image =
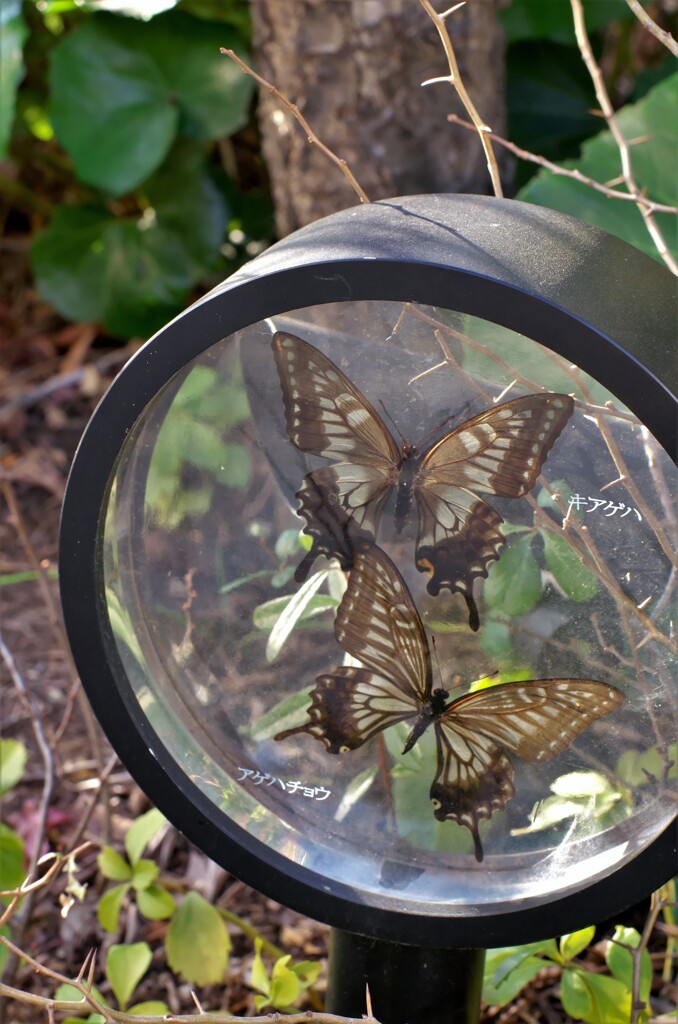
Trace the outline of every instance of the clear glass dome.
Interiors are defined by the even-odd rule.
[[[533,340],[483,320],[444,309],[381,300],[314,306],[255,324],[211,347],[174,378],[145,409],[122,450],[111,485],[103,530],[104,585],[112,632],[137,701],[167,750],[220,812],[281,855],[333,881],[439,914],[452,907],[490,914],[543,902],[594,881],[633,858],[665,829],[676,812],[677,717],[675,620],[676,468],[646,428],[596,380]],[[478,436],[526,408],[536,427],[518,440],[512,419],[489,467],[477,456]],[[450,517],[442,455],[449,435],[456,437],[454,484],[464,492],[468,516]],[[404,461],[394,472],[365,456],[364,430]],[[390,576],[384,597],[360,586],[376,560]],[[387,685],[387,698],[369,703],[376,662]],[[526,481],[524,495],[506,496],[510,473]],[[529,716],[526,705],[539,689],[542,710]],[[354,467],[351,486],[336,468],[343,460]],[[449,707],[462,693],[490,695]],[[344,409],[342,437],[337,441],[336,405]],[[408,655],[388,641],[408,635]],[[509,707],[490,687],[508,685]],[[276,331],[300,340],[275,347]],[[574,407],[548,396],[573,395]],[[363,569],[350,573],[351,551]],[[374,638],[385,622],[388,642]],[[480,628],[469,628],[476,604]]]

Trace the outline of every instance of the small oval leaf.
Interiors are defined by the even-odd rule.
[[[196,892],[191,892],[186,897],[172,918],[165,941],[166,952],[170,967],[188,981],[199,985],[221,983],[228,964],[231,942],[224,922],[218,911]]]

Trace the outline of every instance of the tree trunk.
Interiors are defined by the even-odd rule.
[[[255,55],[258,72],[299,108],[316,134],[337,156],[344,158],[371,200],[405,194],[435,192],[491,192],[485,158],[477,136],[446,121],[447,113],[465,114],[453,88],[446,82],[421,88],[422,80],[448,74],[447,62],[435,26],[417,0],[250,0],[254,29]],[[308,141],[300,125],[274,95],[262,89],[259,106],[264,153],[271,177],[279,236],[359,200],[340,170]],[[484,122],[501,132],[504,125],[504,80],[503,37],[495,13],[502,0],[476,0],[452,14],[447,21],[464,82]],[[435,0],[441,11],[452,2]]]

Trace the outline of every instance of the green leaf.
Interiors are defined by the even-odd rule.
[[[629,949],[636,949],[640,942],[640,935],[636,929],[624,926],[616,926],[612,941],[608,942],[605,954],[605,960],[613,975],[629,989],[632,989],[633,979],[633,958]],[[652,962],[648,950],[644,948],[641,955],[641,969],[639,995],[641,1001],[648,1005],[652,982]]]
[[[289,606],[295,595],[286,595],[281,597],[274,598],[256,607],[253,613],[253,623],[257,629],[266,630],[272,630],[279,621],[282,615],[288,610]],[[339,602],[333,596],[322,594],[316,594],[307,600],[297,618],[297,622],[303,622],[323,613],[336,608]]]
[[[490,1005],[504,1006],[513,1001],[518,994],[546,965],[545,961],[534,954],[543,952],[557,955],[557,947],[553,939],[520,946],[505,947],[491,950],[486,953],[483,987],[483,999]]]
[[[292,632],[299,621],[310,613],[314,596],[327,577],[324,570],[312,575],[286,603],[271,631],[266,647],[265,655],[267,662],[271,663],[275,660]],[[255,625],[257,620],[255,616]]]
[[[171,165],[164,166],[146,185],[148,205],[143,215],[116,219],[105,207],[88,205],[58,207],[48,228],[36,237],[31,252],[34,273],[41,295],[64,316],[72,320],[102,322],[111,333],[125,337],[150,335],[180,311],[190,288],[213,264],[225,230],[226,216],[223,201],[204,169],[204,155],[187,143],[175,150]]]
[[[132,876],[132,868],[111,846],[104,846],[97,857],[97,862],[99,869],[106,878],[117,881],[129,881]]]
[[[593,940],[595,933],[595,927],[594,925],[560,937],[559,946],[560,954],[564,961],[568,961],[573,959],[586,948]]]
[[[169,1015],[170,1010],[167,1004],[161,1001],[148,1001],[136,1004],[129,1008],[128,1013],[133,1016],[137,1015],[156,1016],[160,1017],[165,1015]]]
[[[103,894],[99,901],[97,909],[97,917],[102,927],[108,932],[112,934],[117,931],[119,917],[122,905],[126,895],[130,888],[129,883],[123,883],[113,887]]]
[[[165,942],[168,962],[173,971],[181,975],[189,982],[200,985],[220,983],[227,968],[231,944],[225,924],[220,914],[196,892],[190,892],[175,913],[169,926]]]
[[[157,877],[159,873],[159,867],[154,861],[147,859],[141,859],[135,864],[133,873],[132,882],[133,887],[138,891],[142,891],[148,888]]]
[[[512,47],[507,56],[507,100],[509,115],[509,138],[516,144],[553,160],[574,156],[576,146],[600,130],[601,122],[592,115],[591,110],[595,103],[595,93],[589,76],[577,50],[557,43],[540,41],[521,43]]]
[[[631,992],[627,987],[616,979],[577,969],[565,969],[561,981],[561,1000],[566,1013],[577,1020],[582,1020],[590,1024],[629,1024],[631,1008]]]
[[[624,782],[635,788],[646,785],[651,781],[662,778],[667,764],[671,766],[666,774],[668,778],[678,778],[678,743],[668,745],[664,758],[655,745],[644,752],[628,750],[623,753],[617,762],[616,773]]]
[[[262,939],[258,938],[255,941],[255,955],[253,961],[251,973],[251,986],[266,996],[269,996],[270,986],[270,980],[261,955],[263,944]]]
[[[133,992],[150,965],[152,958],[152,953],[148,944],[143,942],[126,945],[114,945],[109,948],[106,961],[106,975],[120,1007],[124,1011]]]
[[[277,1009],[284,1009],[290,1006],[298,999],[303,988],[298,977],[289,967],[291,956],[286,955],[277,960],[272,970],[270,991],[269,995],[270,1003]]]
[[[522,39],[549,39],[568,44],[575,44],[574,25],[570,0],[512,0],[511,4],[499,12],[499,17],[509,43]],[[624,0],[586,0],[585,10],[586,24],[589,32],[614,20],[626,20],[633,17]]]
[[[170,893],[158,886],[150,885],[149,887],[138,892],[136,901],[139,911],[147,918],[153,920],[161,920],[170,917],[176,908],[176,904]]]
[[[484,589],[484,596],[487,603],[491,607],[511,616],[521,615],[532,609],[539,599],[541,592],[541,574],[531,549],[532,536],[524,538],[512,540],[502,554],[498,562],[492,564]]]
[[[23,44],[29,32],[21,13],[21,0],[4,0],[0,7],[0,160],[6,156],[14,118],[17,88],[24,74],[23,51]]]
[[[0,796],[14,787],[23,776],[28,754],[27,749],[22,742],[12,739],[2,739],[0,743]]]
[[[169,152],[178,132],[197,139],[212,139],[233,133],[246,122],[253,81],[218,51],[233,41],[222,23],[211,23],[175,12],[169,12],[144,25],[107,14],[90,16],[65,37],[50,54],[51,114],[56,134],[70,155],[81,180],[118,196],[132,190],[157,170]]]
[[[321,963],[309,961],[300,961],[291,968],[298,978],[304,988],[308,988],[314,984],[320,974],[322,967]]]
[[[270,738],[276,733],[299,726],[306,720],[309,703],[310,686],[286,697],[259,718],[252,730],[252,738],[258,743]]]
[[[627,139],[643,139],[631,148],[632,167],[637,184],[653,201],[673,205],[676,201],[675,193],[676,107],[678,100],[678,73],[658,85],[636,104],[629,104],[616,114],[617,125]],[[540,172],[518,194],[517,198],[568,213],[619,237],[657,259],[658,253],[646,230],[643,217],[632,202],[613,200],[570,178],[558,177],[545,170]],[[581,173],[602,183],[617,179],[621,173],[619,153],[610,132],[605,130],[583,145],[581,158],[576,161],[576,167]],[[656,222],[663,231],[667,242],[676,251],[674,218],[667,214],[655,214]],[[566,162],[565,167],[573,168],[575,164]]]
[[[147,845],[166,823],[166,819],[159,810],[153,808],[138,817],[130,827],[125,837],[125,848],[131,864],[135,865]]]
[[[545,558],[547,566],[567,596],[576,602],[582,602],[590,600],[595,596],[598,590],[598,581],[596,576],[586,567],[566,537],[549,529],[542,529],[541,533],[543,538]]]
[[[15,831],[5,824],[0,823],[0,890],[13,890],[19,888],[23,883],[26,873],[24,865],[24,841]]]

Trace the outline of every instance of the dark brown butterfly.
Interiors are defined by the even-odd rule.
[[[607,684],[589,679],[543,679],[497,685],[450,700],[447,691],[432,688],[431,656],[424,628],[402,576],[381,548],[356,553],[348,586],[336,616],[335,634],[342,647],[365,667],[340,667],[317,678],[311,697],[307,724],[276,734],[276,741],[304,732],[321,741],[334,755],[358,748],[377,733],[404,720],[412,725],[402,753],[408,752],[432,723],[436,732],[437,764],[430,794],[437,820],[453,820],[471,831],[477,861],[483,859],[478,823],[504,807],[515,793],[510,753],[532,762],[551,761],[596,720],[618,708],[624,700],[622,692]]]
[[[415,558],[418,570],[432,574],[427,586],[433,596],[445,588],[462,594],[467,602],[470,628],[477,631],[480,619],[472,591],[474,579],[487,576],[488,563],[497,559],[505,540],[500,528],[502,518],[477,492],[511,498],[523,497],[534,485],[547,456],[574,409],[573,398],[558,393],[533,394],[506,402],[475,416],[420,453],[415,445],[397,444],[378,413],[346,375],[320,351],[294,335],[278,332],[271,341],[282,389],[288,438],[303,452],[331,459],[332,465],[308,472],[297,495],[300,502],[299,514],[306,520],[305,530],[314,543],[295,573],[296,582],[304,581],[314,560],[322,554],[337,558],[345,571],[352,567],[355,552],[369,547],[376,539],[381,516],[389,495],[395,490],[395,527],[400,533],[415,499],[419,514]]]

